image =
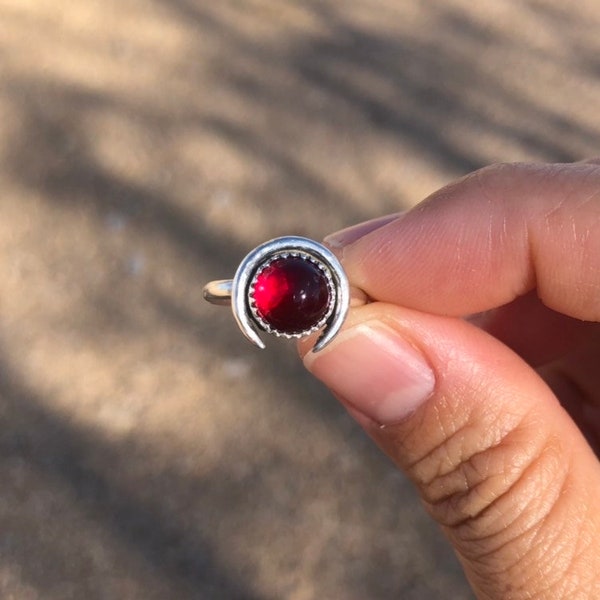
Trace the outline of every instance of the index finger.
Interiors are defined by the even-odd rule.
[[[443,189],[394,221],[368,234],[341,250],[341,259],[353,284],[359,286],[372,298],[435,314],[461,316],[487,310],[501,306],[534,289],[546,306],[575,318],[594,321],[600,321],[600,166],[592,162],[554,165],[505,164],[482,169]]]

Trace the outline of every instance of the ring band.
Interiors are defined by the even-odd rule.
[[[295,236],[285,236],[262,244],[249,253],[240,264],[233,279],[211,281],[204,287],[203,296],[209,303],[217,305],[231,305],[233,314],[243,334],[253,343],[261,348],[265,346],[259,335],[260,331],[288,338],[300,338],[321,331],[313,349],[314,353],[325,347],[339,331],[351,306],[358,306],[367,302],[367,295],[357,288],[350,287],[347,277],[338,259],[327,247],[306,238]]]
[[[233,280],[215,280],[206,284],[203,290],[203,296],[205,300],[214,305],[229,305],[231,304]]]
[[[225,280],[217,280],[207,283],[204,287],[203,292],[203,296],[206,301],[214,305],[227,306],[231,305],[233,280],[227,279]],[[350,307],[352,308],[364,305],[368,302],[368,298],[364,291],[354,286],[350,286]]]

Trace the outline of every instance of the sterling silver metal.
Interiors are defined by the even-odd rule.
[[[215,280],[217,281],[212,281],[205,285],[203,291],[203,295],[204,299],[213,304],[218,305],[230,305],[231,303],[233,280]]]
[[[303,337],[321,328],[321,333],[313,348],[313,353],[321,350],[337,335],[347,315],[351,302],[351,291],[348,279],[339,260],[328,248],[312,240],[297,236],[287,236],[274,239],[263,244],[254,249],[243,259],[238,268],[233,280],[221,280],[209,282],[204,288],[203,295],[208,302],[219,305],[231,304],[233,315],[243,334],[254,344],[263,350],[265,346],[259,335],[260,330],[284,337]],[[251,303],[251,287],[256,273],[275,258],[299,255],[315,262],[326,274],[332,290],[332,304],[325,321],[305,332],[298,334],[284,334],[272,330],[254,314]],[[358,303],[364,303],[366,297],[361,298],[358,293]]]

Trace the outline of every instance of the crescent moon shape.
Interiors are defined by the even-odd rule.
[[[262,349],[266,347],[259,334],[260,328],[253,316],[249,306],[249,291],[253,276],[264,263],[274,256],[284,253],[302,252],[314,259],[327,270],[331,277],[336,291],[333,310],[327,320],[318,339],[313,348],[313,352],[317,352],[325,347],[335,336],[341,328],[350,307],[350,286],[346,275],[341,264],[335,255],[325,246],[307,238],[296,236],[286,236],[271,240],[259,246],[250,252],[241,262],[233,279],[231,304],[234,317],[244,335],[254,344]]]

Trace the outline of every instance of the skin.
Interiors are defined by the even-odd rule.
[[[320,353],[310,353],[310,340],[299,345],[306,367],[326,384],[389,457],[413,480],[429,513],[440,525],[457,552],[477,598],[491,600],[600,598],[600,168],[598,160],[566,165],[496,165],[476,172],[443,189],[408,212],[362,224],[325,239],[339,256],[352,284],[364,290],[373,302],[352,311],[341,333]]]

